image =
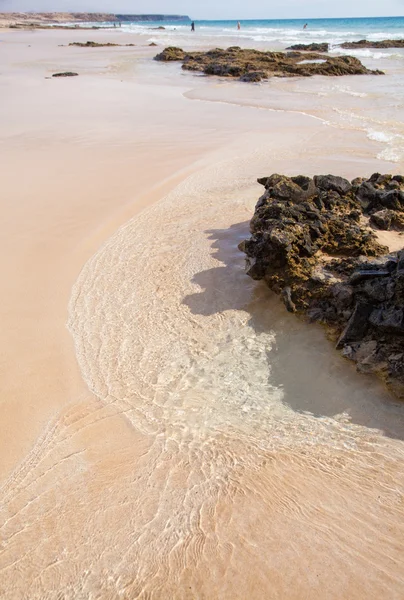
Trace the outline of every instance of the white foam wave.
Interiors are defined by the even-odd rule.
[[[371,33],[365,37],[367,39],[372,41],[376,41],[388,39],[392,39],[396,40],[404,38],[404,31],[401,31],[394,33],[383,31],[384,32]]]
[[[319,59],[315,60],[304,60],[299,62],[298,64],[321,64],[327,62],[327,61],[322,59]]]
[[[398,53],[386,51],[374,51],[370,49],[348,49],[342,48],[337,45],[335,47],[334,44],[329,52],[336,53],[346,55],[351,55],[355,56],[359,58],[368,58],[377,60],[395,57],[404,58],[404,55]]]
[[[384,160],[389,162],[398,163],[404,160],[404,149],[396,148],[390,147],[392,148],[387,148],[385,149],[377,155],[378,160],[379,159]]]
[[[369,130],[367,134],[367,137],[372,140],[380,142],[385,142],[387,143],[392,141],[397,136],[391,133],[382,131]]]
[[[236,38],[242,42],[277,43],[286,46],[298,43],[307,43],[328,41],[332,47],[347,41],[362,39],[376,40],[389,38],[396,39],[404,38],[404,33],[391,33],[387,31],[380,33],[368,34],[364,31],[346,30],[341,29],[335,30],[325,28],[321,29],[302,29],[295,27],[279,27],[242,24],[242,31],[237,31],[236,27],[226,23],[221,26],[208,24],[197,24],[197,33],[191,35],[189,24],[164,25],[164,29],[159,30],[151,23],[144,24],[132,23],[123,25],[122,31],[144,34],[155,28],[155,34],[165,43],[177,42],[171,36],[175,31],[175,36],[183,39],[187,36],[194,45],[211,44],[221,45],[220,38],[226,43],[225,39]],[[387,53],[379,53],[368,58],[385,58]]]
[[[367,137],[371,140],[386,144],[388,146],[377,154],[377,158],[383,160],[396,163],[401,162],[404,158],[404,136],[400,134],[389,131],[384,131],[369,129],[367,132]]]

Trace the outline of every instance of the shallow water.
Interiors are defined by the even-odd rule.
[[[403,551],[403,410],[374,378],[361,376],[335,352],[322,331],[287,314],[278,299],[246,277],[238,242],[248,235],[248,222],[262,188],[252,182],[275,171],[291,174],[335,172],[348,177],[402,169],[402,164],[376,158],[387,142],[367,139],[364,128],[333,120],[333,106],[367,117],[367,94],[374,92],[389,113],[387,89],[394,80],[356,78],[280,81],[254,87],[181,73],[179,66],[153,63],[150,49],[89,50],[66,47],[72,32],[17,32],[3,48],[2,158],[4,165],[2,284],[2,449],[0,524],[0,597],[30,600],[145,598],[297,598],[403,598],[401,559]],[[73,81],[45,81],[44,76],[61,67],[78,66],[82,75]],[[71,284],[84,264],[70,297],[69,332],[64,329]],[[86,387],[76,370],[72,339]],[[195,173],[169,193],[189,173]]]
[[[249,186],[248,170],[257,167],[257,155],[253,162],[233,160],[189,178],[163,201],[120,229],[85,267],[73,291],[69,321],[82,371],[91,390],[107,405],[124,414],[133,429],[152,447],[135,467],[137,488],[124,490],[128,502],[146,501],[149,517],[144,523],[140,507],[130,512],[135,542],[124,554],[118,570],[137,562],[136,576],[124,589],[129,598],[136,590],[162,598],[171,592],[177,598],[198,597],[238,598],[259,597],[301,598],[306,592],[313,598],[367,597],[379,598],[382,593],[398,599],[404,591],[401,569],[396,559],[402,551],[402,486],[404,479],[402,437],[404,433],[403,405],[394,403],[374,378],[362,378],[333,351],[320,329],[307,326],[286,313],[265,287],[246,278],[237,245],[248,233],[248,221],[258,190]],[[290,579],[299,577],[299,585],[291,585]]]

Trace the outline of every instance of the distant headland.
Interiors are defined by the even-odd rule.
[[[30,12],[26,13],[18,12],[8,12],[6,13],[0,13],[0,26],[37,26],[56,25],[66,23],[76,24],[81,23],[123,22],[158,22],[165,21],[184,22],[188,23],[192,20],[185,15],[141,14],[143,15],[127,14],[91,13],[66,13],[58,12],[46,13]]]

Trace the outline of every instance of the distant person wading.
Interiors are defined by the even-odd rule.
[[[240,32],[241,26],[241,25],[239,21],[237,23],[237,28]]]
[[[194,32],[195,32],[195,24],[196,23],[192,22],[191,27],[191,31]]]

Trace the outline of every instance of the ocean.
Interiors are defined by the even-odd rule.
[[[343,42],[360,39],[379,40],[388,38],[399,39],[404,37],[404,17],[384,17],[378,18],[311,19],[307,20],[298,19],[276,20],[262,19],[241,21],[241,29],[238,33],[236,20],[215,21],[205,20],[195,21],[196,31],[193,36],[194,44],[211,43],[212,38],[239,38],[241,45],[260,42],[286,46],[291,44],[327,41],[333,45],[337,45]],[[152,36],[161,39],[169,38],[173,41],[178,38],[188,38],[190,34],[190,25],[167,21],[151,23],[126,23],[121,27],[125,31],[132,31],[138,33],[144,33],[154,27],[164,26],[165,30],[154,31]],[[302,28],[307,22],[307,29]]]

